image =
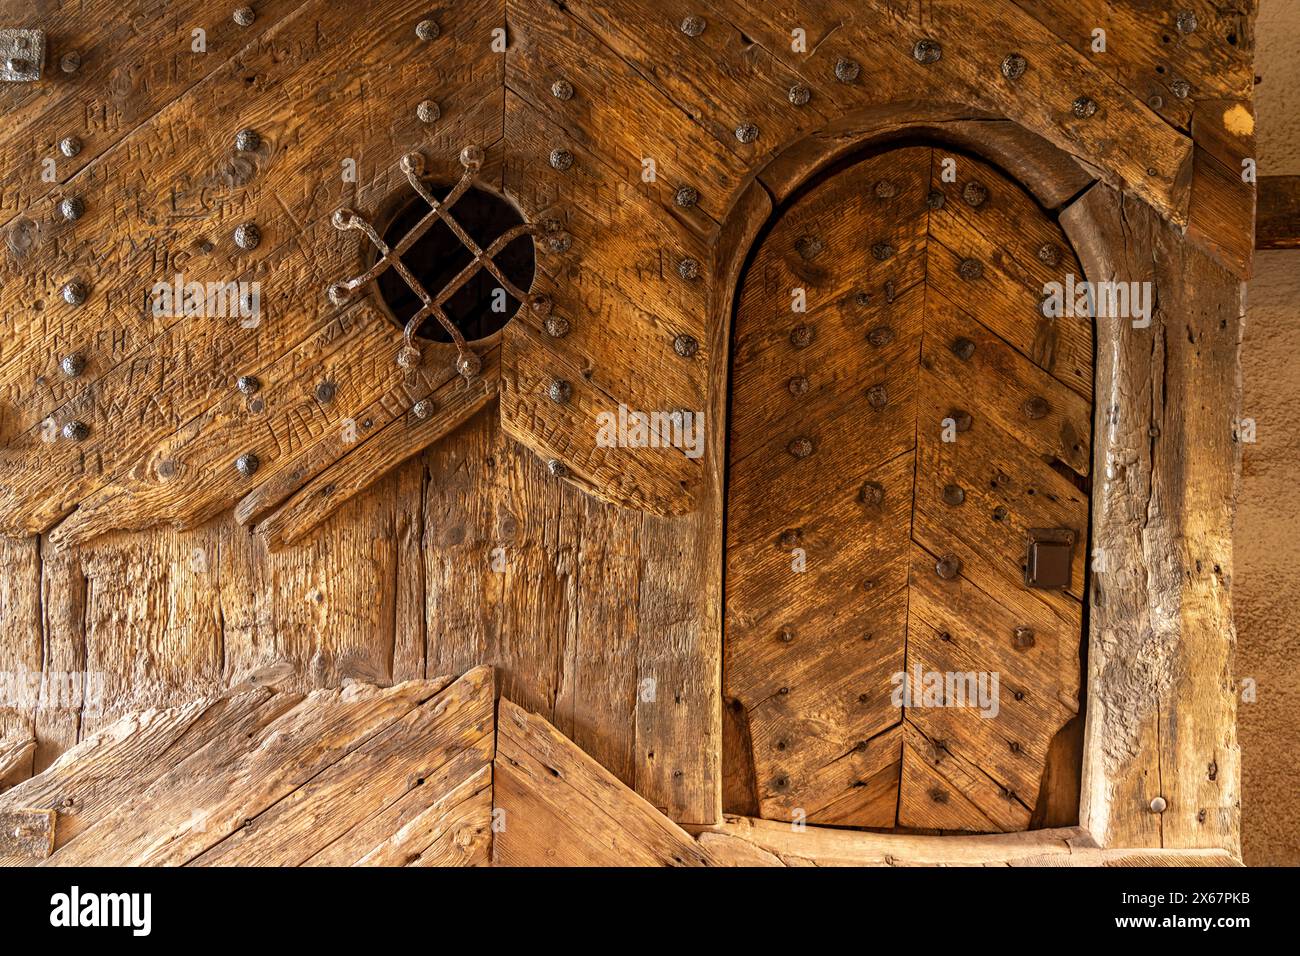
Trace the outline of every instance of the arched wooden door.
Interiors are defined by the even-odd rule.
[[[911,146],[889,151],[825,176],[794,200],[761,240],[742,282],[734,328],[728,461],[724,691],[741,743],[729,750],[727,773],[749,780],[760,816],[839,825],[1003,831],[1029,827],[1054,736],[1079,711],[1080,653],[1085,589],[1093,363],[1092,324],[1086,314],[1045,315],[1044,294],[1052,282],[1082,281],[1081,268],[1057,224],[1021,188],[984,163],[939,147]]]

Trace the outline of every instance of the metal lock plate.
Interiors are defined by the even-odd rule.
[[[0,28],[0,80],[10,82],[35,82],[40,80],[43,66],[45,50],[45,35],[43,30]]]
[[[1043,589],[1070,589],[1072,574],[1072,555],[1075,533],[1072,529],[1057,528],[1053,529],[1028,529],[1028,550],[1024,568],[1025,582],[1028,587]]]

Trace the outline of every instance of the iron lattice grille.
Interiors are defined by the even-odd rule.
[[[389,267],[394,268],[423,304],[406,323],[403,332],[403,345],[397,356],[398,365],[410,371],[419,365],[422,353],[415,343],[415,332],[431,314],[450,336],[457,351],[456,370],[465,377],[472,378],[481,370],[481,359],[469,347],[462,333],[442,308],[452,296],[481,269],[486,269],[517,302],[524,303],[527,295],[508,278],[493,259],[512,242],[523,235],[536,235],[540,229],[528,222],[508,229],[483,249],[468,234],[451,213],[451,208],[473,186],[484,159],[482,147],[471,145],[461,151],[460,160],[465,172],[443,200],[438,200],[421,179],[424,169],[424,157],[418,153],[408,153],[401,158],[399,165],[411,187],[432,207],[394,247],[390,248],[369,221],[356,211],[346,208],[336,210],[332,218],[333,225],[341,231],[356,230],[364,233],[380,254],[378,260],[358,277],[331,284],[326,292],[334,305],[344,305],[358,288],[373,281]],[[443,221],[471,255],[473,259],[433,297],[400,258],[439,220]]]

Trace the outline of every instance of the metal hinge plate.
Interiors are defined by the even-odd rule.
[[[45,35],[43,30],[2,28],[0,32],[0,81],[13,82],[35,82],[41,79],[45,50]]]
[[[1073,530],[1064,528],[1046,529],[1028,529],[1028,547],[1024,571],[1026,585],[1032,588],[1068,590],[1071,584],[1072,559],[1073,547],[1076,536]]]

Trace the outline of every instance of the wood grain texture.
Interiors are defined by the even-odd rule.
[[[744,280],[734,332],[729,456],[725,696],[743,707],[761,816],[823,824],[977,831],[1022,829],[1029,824],[1053,739],[1078,710],[1088,495],[1078,487],[1089,471],[1092,332],[1088,315],[1045,316],[1039,304],[1048,283],[1082,275],[1062,232],[1025,193],[989,166],[938,147],[885,149],[801,190],[762,239]],[[1069,528],[1074,535],[1069,588],[1033,591],[1025,586],[1024,564],[1029,528]],[[894,691],[900,678],[921,696],[922,674],[983,679],[998,702],[904,700]],[[934,565],[945,554],[960,558],[960,577],[941,581]],[[1032,415],[1024,410],[1031,396],[1044,406]]]
[[[688,835],[540,718],[503,699],[500,703],[494,805],[502,820],[493,844],[493,864],[500,866],[708,866],[710,857]]]
[[[238,697],[198,701],[184,708],[129,716],[65,755],[55,767],[4,795],[0,813],[73,813],[74,826],[57,831],[58,847],[47,865],[297,865],[309,861],[341,864],[486,863],[490,832],[490,767],[494,746],[494,687],[491,668],[478,668],[457,679],[406,682],[384,690],[361,684],[307,695],[255,691]],[[92,799],[77,800],[79,780],[92,784]]]
[[[1125,360],[1099,363],[1096,415],[1100,478],[1094,498],[1094,545],[1104,556],[1104,570],[1094,569],[1081,823],[1105,846],[1222,847],[1235,855],[1239,848],[1240,778],[1232,672],[1233,655],[1231,529],[1240,464],[1236,427],[1240,397],[1239,348],[1243,305],[1240,281],[1142,207],[1100,185],[1087,193],[1061,217],[1089,276],[1153,283],[1159,307],[1150,328],[1135,328],[1124,319],[1098,319],[1098,338],[1106,351]]]
[[[1256,232],[1256,249],[1288,249],[1300,247],[1300,176],[1265,176],[1259,180]]]

